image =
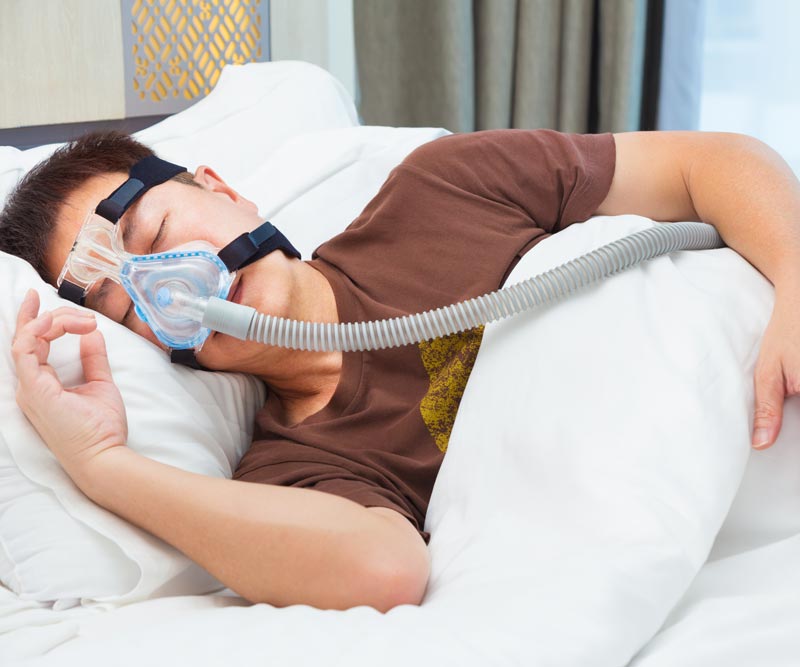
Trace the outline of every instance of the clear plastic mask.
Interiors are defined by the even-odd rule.
[[[60,288],[62,281],[67,280],[83,288],[85,295],[94,284],[108,278],[122,286],[133,301],[136,313],[151,329],[159,341],[173,349],[201,348],[211,330],[201,326],[202,315],[209,297],[227,298],[235,273],[231,273],[217,255],[220,250],[203,241],[194,241],[166,252],[144,255],[131,254],[124,250],[118,226],[92,212],[82,225],[57,282]]]

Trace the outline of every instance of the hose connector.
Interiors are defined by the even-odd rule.
[[[254,308],[215,297],[208,298],[208,303],[202,319],[202,325],[212,330],[235,337],[242,340],[247,340],[247,335],[253,319],[257,312]]]

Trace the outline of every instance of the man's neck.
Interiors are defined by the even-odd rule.
[[[275,395],[282,422],[287,425],[297,424],[326,406],[333,396],[340,380],[342,365],[342,352],[314,352],[284,349],[277,362],[270,364],[270,368],[260,376],[267,384]],[[300,320],[339,323],[339,318],[334,293],[326,277],[305,261],[298,266],[295,282],[292,289],[292,301],[296,319]]]

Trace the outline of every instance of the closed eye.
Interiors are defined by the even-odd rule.
[[[150,249],[150,253],[154,253],[157,246],[161,240],[163,236],[165,231],[166,221],[166,215],[160,224],[159,230],[152,244]]]
[[[131,302],[123,317],[121,321],[122,324],[127,326],[126,322],[128,321],[129,317],[131,317],[133,313],[134,307],[134,305],[132,301]]]

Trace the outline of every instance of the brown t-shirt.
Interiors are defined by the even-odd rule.
[[[389,176],[377,194],[348,228],[316,249],[310,263],[331,282],[341,322],[375,320],[433,309],[499,289],[523,254],[548,235],[592,216],[609,191],[615,167],[615,146],[612,134],[566,134],[548,130],[492,130],[442,137],[416,148]],[[422,530],[431,492],[445,453],[456,413],[483,336],[483,328],[415,345],[376,351],[343,353],[341,377],[329,404],[297,425],[285,426],[278,421],[275,397],[271,395],[257,417],[253,443],[237,467],[233,479],[314,489],[342,496],[367,507],[390,507],[408,518],[428,544],[430,535]]]

